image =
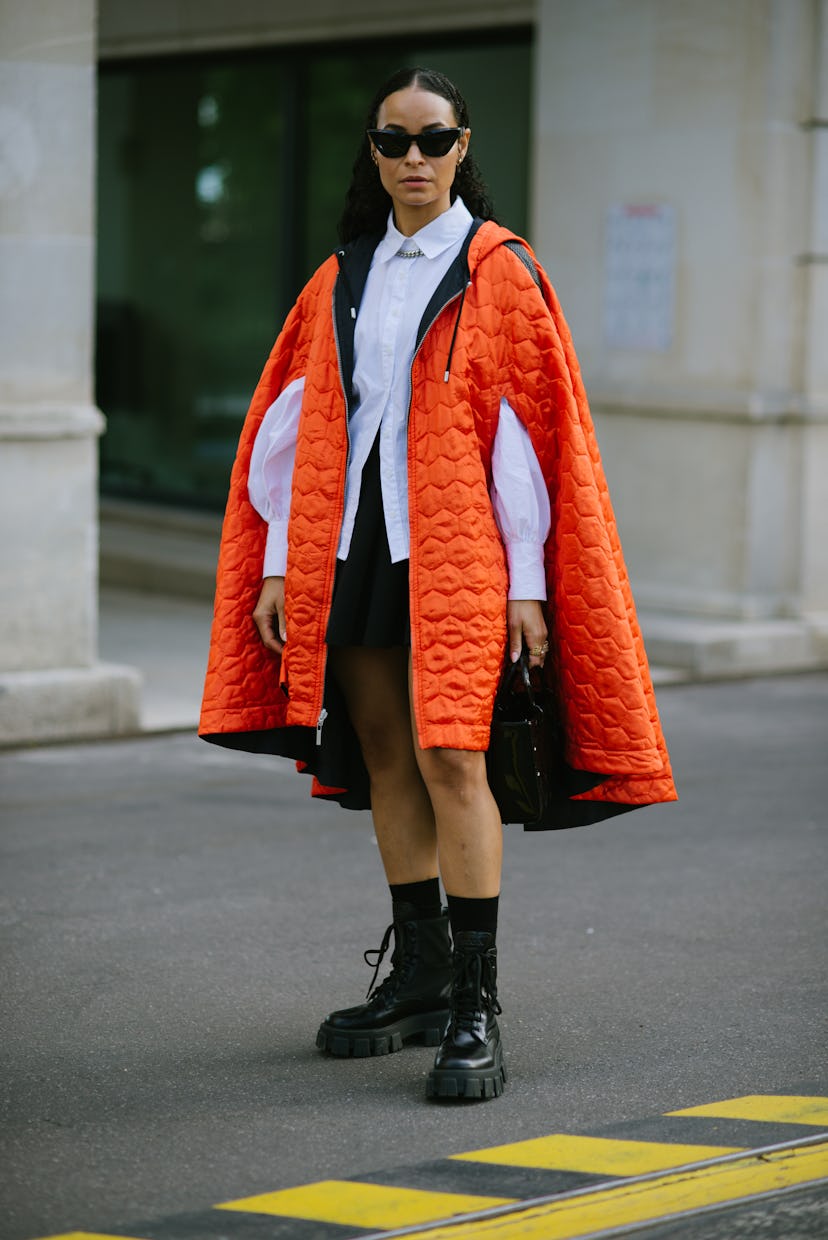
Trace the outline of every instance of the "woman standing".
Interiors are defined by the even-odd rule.
[[[572,825],[675,796],[642,646],[574,353],[552,289],[527,247],[496,224],[471,154],[467,107],[456,88],[439,72],[411,68],[394,74],[375,97],[340,225],[343,247],[314,274],[289,316],[262,375],[240,443],[225,521],[211,656],[200,733],[216,743],[289,755],[314,776],[314,791],[355,809],[370,806],[392,902],[392,923],[377,954],[377,971],[394,932],[391,974],[359,1006],[330,1013],[318,1030],[318,1047],[335,1055],[380,1055],[416,1038],[438,1047],[427,1093],[444,1097],[494,1097],[506,1076],[497,1017],[496,936],[502,843],[501,818],[487,783],[485,758],[495,691],[505,658],[528,657],[547,676],[559,696],[572,782],[555,825]],[[446,889],[448,916],[442,911],[438,874]]]

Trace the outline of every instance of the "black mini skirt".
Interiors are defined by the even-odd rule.
[[[358,507],[347,560],[337,560],[333,598],[326,636],[328,646],[359,646],[382,647],[408,646],[410,641],[409,596],[409,560],[392,563],[388,543],[382,500],[378,433],[363,469]]]

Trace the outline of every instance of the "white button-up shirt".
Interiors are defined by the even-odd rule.
[[[337,557],[347,559],[359,500],[363,467],[379,432],[381,490],[391,561],[398,562],[409,557],[407,423],[411,392],[410,373],[419,325],[431,296],[459,252],[473,219],[459,197],[449,209],[408,239],[397,230],[391,214],[385,236],[374,253],[355,327],[354,395],[356,403],[349,424],[350,452],[346,477],[344,516]],[[506,399],[502,399],[492,458],[492,500],[495,517],[504,540],[510,572],[510,599],[546,599],[543,547],[551,523],[547,489],[528,435]],[[269,524],[263,575],[284,575],[287,555],[287,526],[292,476],[304,377],[291,382],[267,411],[255,441],[249,473],[250,502]],[[417,250],[416,258],[402,256]]]

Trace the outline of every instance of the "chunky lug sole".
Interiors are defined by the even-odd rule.
[[[506,1068],[501,1048],[498,1047],[494,1068],[480,1069],[433,1069],[427,1078],[426,1096],[430,1098],[481,1099],[490,1099],[502,1095],[507,1077]]]
[[[397,1021],[379,1030],[342,1030],[323,1022],[317,1034],[316,1043],[317,1048],[336,1057],[352,1057],[357,1058],[384,1055],[402,1050],[405,1043],[417,1041],[426,1046],[440,1046],[450,1013],[445,1009],[414,1015]]]

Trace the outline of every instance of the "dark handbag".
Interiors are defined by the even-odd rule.
[[[488,781],[504,823],[536,824],[546,817],[554,791],[552,786],[558,764],[556,760],[558,731],[551,696],[545,689],[533,687],[525,649],[517,661],[507,667],[501,679],[494,704],[489,747],[486,757]]]

